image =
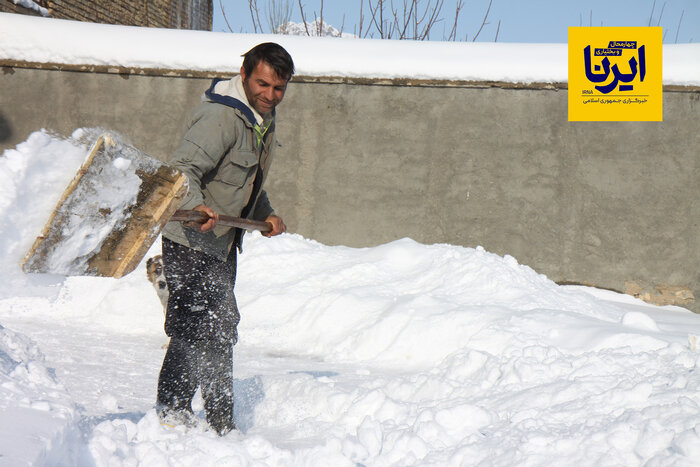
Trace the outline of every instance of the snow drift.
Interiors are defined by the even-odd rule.
[[[157,374],[163,355],[162,310],[142,265],[123,279],[23,275],[17,263],[42,221],[28,215],[12,230],[19,209],[61,190],[71,164],[56,163],[66,157],[81,158],[74,145],[42,131],[0,157],[5,202],[0,205],[3,292],[0,301],[0,455],[12,464],[139,465],[693,465],[700,454],[700,394],[699,357],[687,340],[700,332],[700,317],[680,308],[650,306],[631,297],[584,287],[562,287],[511,257],[453,245],[423,245],[406,238],[373,248],[330,247],[291,233],[270,240],[256,233],[246,236],[245,253],[240,256],[237,295],[242,316],[235,356],[236,431],[220,439],[205,426],[163,428],[153,410]],[[195,400],[195,410],[202,416],[201,400]],[[148,256],[160,252],[156,243]]]
[[[520,83],[543,82],[568,82],[568,46],[564,44],[525,44],[469,42],[404,41],[279,35],[239,34],[216,32],[174,30],[98,24],[0,13],[0,59],[45,63],[207,71],[237,74],[242,63],[240,54],[265,41],[279,42],[294,58],[298,75],[373,78],[393,78],[511,82]],[[663,46],[663,84],[700,85],[700,44],[673,44]]]

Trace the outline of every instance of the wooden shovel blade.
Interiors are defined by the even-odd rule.
[[[172,215],[187,192],[187,177],[181,172],[120,141],[110,133],[97,136],[86,160],[64,192],[44,228],[25,257],[22,266],[24,272],[90,276],[121,277],[135,269]],[[107,193],[121,182],[114,175],[115,167],[128,173],[137,188],[133,202],[117,212],[102,205],[100,201],[108,199]],[[86,241],[99,239],[91,244]]]

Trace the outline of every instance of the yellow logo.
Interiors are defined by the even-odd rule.
[[[662,27],[570,27],[568,49],[568,121],[662,121]]]

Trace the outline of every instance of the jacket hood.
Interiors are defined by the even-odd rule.
[[[213,79],[211,86],[207,89],[202,97],[203,101],[215,102],[221,104],[237,109],[245,116],[249,123],[253,126],[257,123],[258,125],[262,125],[265,119],[253,108],[249,104],[243,88],[242,80],[240,75],[230,79],[226,80],[219,78]],[[274,109],[270,117],[274,118],[275,113]]]

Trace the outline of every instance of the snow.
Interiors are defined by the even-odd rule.
[[[108,185],[80,184],[72,194],[79,203],[71,203],[70,215],[62,226],[62,236],[65,240],[53,249],[47,261],[47,270],[56,273],[69,275],[86,271],[87,261],[92,252],[98,251],[110,233],[121,224],[130,207],[135,205],[141,181],[129,159],[120,157],[101,167],[99,181],[108,180],[113,183]],[[86,157],[92,150],[91,145],[79,142],[74,134],[70,141],[85,150]],[[117,143],[110,139],[105,142],[103,151],[107,153],[111,145],[116,147]],[[98,218],[100,223],[89,220],[96,217],[93,213],[104,213]],[[93,230],[85,227],[86,222],[92,222]],[[84,133],[96,135],[95,131]],[[95,191],[101,195],[96,198]],[[58,159],[54,152],[53,159]]]
[[[33,10],[39,13],[43,16],[48,16],[49,12],[47,8],[41,7],[39,4],[32,0],[12,0],[14,4]]]
[[[293,22],[289,22],[279,27],[275,33],[282,34],[300,36],[324,36],[350,38],[356,38],[356,36],[352,34],[340,31],[326,22],[322,22],[319,17],[312,22],[301,22],[297,23]]]
[[[255,233],[246,236],[236,288],[241,313],[240,340],[235,349],[235,414],[238,430],[219,439],[204,423],[200,397],[193,405],[202,423],[192,428],[161,426],[153,409],[157,377],[166,344],[161,305],[145,273],[145,261],[132,273],[120,279],[22,274],[17,264],[45,220],[29,215],[33,204],[58,195],[81,157],[77,150],[72,163],[59,164],[76,146],[41,130],[0,156],[2,181],[0,285],[0,462],[4,465],[205,465],[695,465],[700,454],[700,355],[694,349],[700,330],[700,317],[680,307],[654,307],[627,295],[587,287],[560,286],[510,256],[499,256],[482,249],[443,244],[425,245],[406,238],[372,248],[331,247],[292,233],[269,239]],[[157,242],[145,258],[161,252]],[[16,223],[19,211],[28,214]]]
[[[4,199],[9,214],[4,221],[0,221],[0,233],[8,233],[8,251],[29,251],[28,247],[44,228],[25,236],[26,231],[16,234],[16,219],[29,218],[47,222],[60,201],[62,214],[59,221],[53,223],[60,226],[60,242],[53,243],[50,250],[36,250],[32,256],[42,258],[37,263],[29,262],[31,271],[40,271],[66,275],[79,274],[87,270],[87,262],[95,251],[99,251],[109,234],[123,222],[136,202],[141,182],[136,170],[144,171],[161,164],[150,160],[141,162],[133,147],[124,145],[119,135],[106,133],[98,147],[96,140],[104,130],[96,129],[78,129],[68,138],[52,135],[45,131],[35,132],[27,141],[8,151],[0,161],[0,168],[6,168],[0,176],[8,187],[18,188],[8,190]],[[68,187],[79,171],[85,173],[81,180],[90,182],[77,184],[68,198],[62,191],[51,193],[53,186]],[[49,193],[36,203],[33,194],[48,189]],[[42,171],[48,169],[52,174],[44,178]],[[95,150],[100,157],[90,158]],[[85,223],[90,223],[93,228],[88,230]],[[30,175],[26,181],[21,178],[26,174]],[[110,185],[104,185],[104,180],[110,181]]]
[[[13,60],[41,63],[186,70],[238,73],[242,62],[241,54],[262,41],[275,41],[284,46],[294,58],[298,75],[361,78],[396,78],[508,82],[521,83],[544,82],[568,82],[568,49],[566,44],[526,44],[470,42],[427,42],[275,35],[238,34],[184,30],[174,30],[98,24],[0,13],[0,60]],[[700,85],[700,44],[673,44],[663,46],[663,83],[669,85]]]

